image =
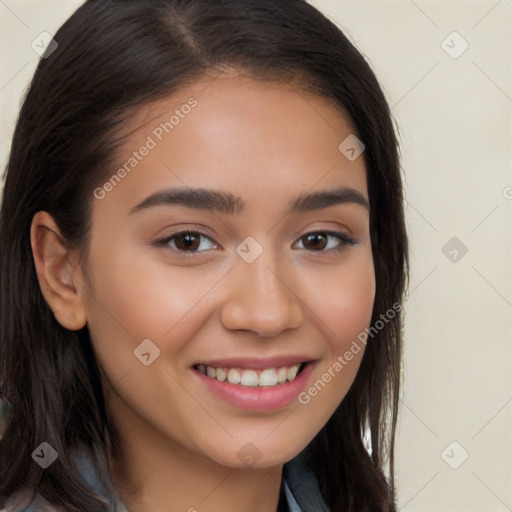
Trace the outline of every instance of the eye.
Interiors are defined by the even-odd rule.
[[[191,253],[203,252],[203,251],[215,248],[216,245],[211,238],[203,233],[192,231],[181,231],[161,239],[155,240],[152,245],[161,246],[167,246],[172,250],[180,252]]]
[[[302,236],[299,240],[303,246],[298,248],[319,252],[336,251],[340,251],[346,248],[346,246],[353,246],[357,245],[357,241],[344,233],[333,231],[315,231]]]
[[[203,233],[195,231],[183,230],[172,234],[166,237],[153,241],[152,245],[159,246],[163,246],[186,256],[192,256],[193,254],[202,252],[220,247],[210,237]],[[322,253],[340,251],[346,248],[346,246],[353,246],[357,245],[357,241],[342,232],[330,231],[313,231],[302,236],[296,244],[302,245],[301,249]]]

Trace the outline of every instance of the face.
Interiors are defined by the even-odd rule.
[[[348,159],[337,146],[355,131],[348,122],[324,99],[280,84],[252,80],[246,77],[222,75],[211,81],[206,79],[148,107],[131,121],[131,134],[120,151],[110,179],[94,192],[91,235],[84,285],[88,290],[84,302],[89,333],[108,394],[107,405],[116,422],[210,460],[231,467],[246,467],[248,459],[261,468],[284,463],[299,453],[322,428],[346,394],[358,370],[365,345],[354,351],[353,341],[370,323],[375,292],[375,281],[369,229],[369,211],[364,156]]]

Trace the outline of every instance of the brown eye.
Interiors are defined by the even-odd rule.
[[[164,246],[174,251],[193,254],[194,253],[199,253],[209,249],[214,248],[215,244],[210,237],[202,233],[191,231],[181,231],[164,238],[153,241],[153,244],[157,246]]]
[[[196,251],[200,244],[200,235],[195,234],[191,233],[184,233],[174,237],[174,241],[175,247],[179,250],[188,251],[186,250]]]
[[[320,250],[324,249],[327,244],[327,237],[322,233],[312,233],[314,234],[309,234],[303,237],[302,238],[305,248],[315,250]]]
[[[311,251],[322,252],[326,253],[332,251],[339,251],[344,249],[348,246],[354,246],[358,244],[356,240],[341,232],[327,231],[319,231],[306,234],[299,239],[303,246],[299,248]]]

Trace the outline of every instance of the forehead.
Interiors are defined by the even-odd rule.
[[[340,144],[348,137],[353,136],[354,130],[347,116],[326,99],[289,84],[252,79],[245,76],[227,74],[204,78],[186,86],[166,97],[140,108],[127,122],[125,142],[117,152],[113,172],[124,166],[125,170],[122,182],[117,188],[137,198],[166,186],[182,186],[229,189],[243,197],[250,197],[256,194],[267,194],[269,199],[289,193],[299,194],[318,185],[326,187],[343,185],[356,188],[366,195],[366,170],[363,156],[351,161],[340,150]]]

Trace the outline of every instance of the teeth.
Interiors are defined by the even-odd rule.
[[[259,376],[259,385],[262,386],[274,386],[276,385],[278,380],[277,377],[276,371],[273,369],[265,369],[267,370],[263,370]]]
[[[284,366],[283,368],[280,368],[277,374],[277,382],[280,384],[284,383],[286,381],[287,377],[287,370]]]
[[[287,378],[289,381],[294,380],[295,376],[296,377],[299,367],[299,365],[295,365],[293,366],[287,370]]]
[[[217,380],[224,382],[226,378],[226,373],[223,368],[217,368],[215,371]]]
[[[228,381],[233,384],[239,384],[241,380],[241,377],[239,372],[235,369],[230,369],[228,373]]]
[[[244,386],[253,387],[258,386],[259,381],[257,372],[253,370],[242,371],[241,377],[240,384]]]
[[[271,368],[258,371],[251,369],[243,370],[235,368],[216,368],[201,364],[196,367],[203,374],[222,382],[228,381],[229,383],[240,385],[247,387],[272,387],[289,381],[293,381],[296,377],[300,368],[300,364],[296,364],[290,367]]]

